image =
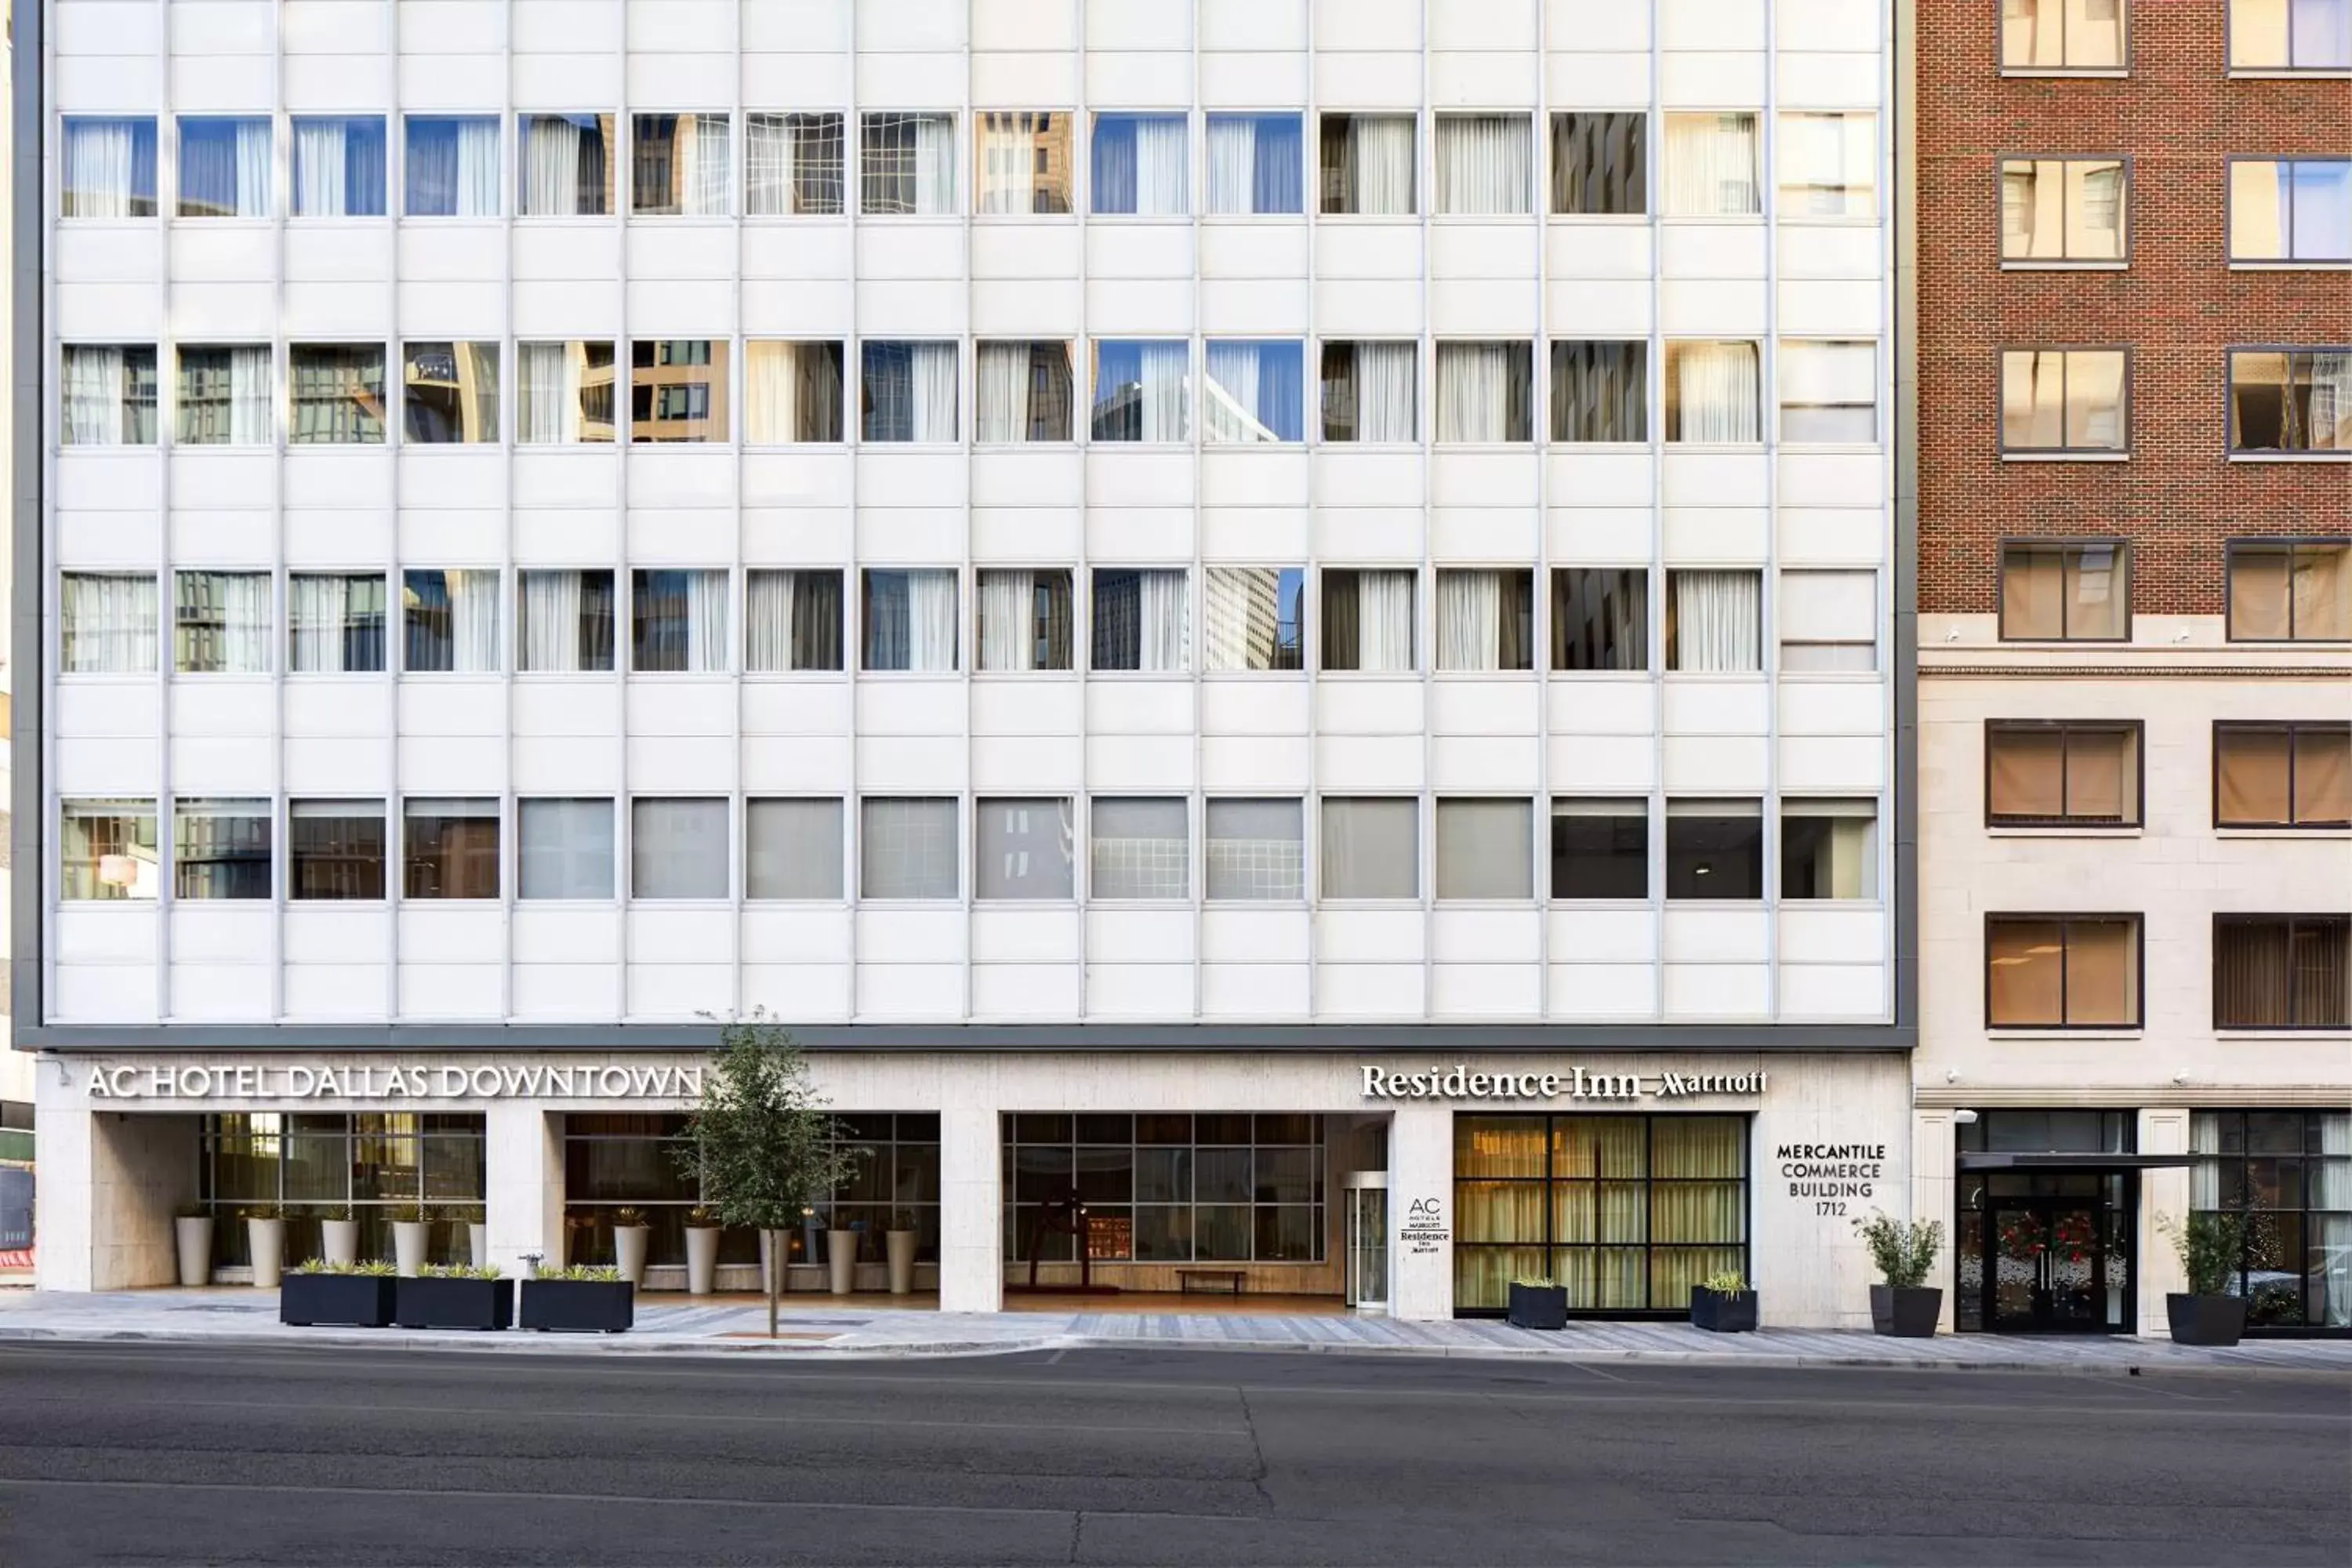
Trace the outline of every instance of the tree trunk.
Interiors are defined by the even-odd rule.
[[[786,1242],[785,1233],[772,1230],[765,1233],[764,1271],[769,1313],[769,1337],[772,1340],[778,1338],[780,1283],[783,1269],[782,1258]]]

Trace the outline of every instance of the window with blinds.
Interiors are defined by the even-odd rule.
[[[2214,726],[2214,826],[2236,828],[2341,828],[2352,826],[2352,725],[2342,723],[2264,723],[2217,722]]]
[[[2141,771],[2142,725],[2138,722],[1990,721],[1986,726],[1986,821],[1991,826],[2136,827],[2140,824],[2143,784]]]
[[[1987,1025],[1994,1028],[2138,1028],[2142,1022],[2141,970],[2141,921],[2138,915],[1991,915],[1987,920]]]

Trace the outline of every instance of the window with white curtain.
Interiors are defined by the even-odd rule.
[[[1187,184],[1189,163],[1188,121],[1183,114],[1095,114],[1091,147],[1091,207],[1097,215],[1183,216],[1189,212]]]
[[[840,215],[845,211],[845,121],[842,113],[760,113],[746,114],[746,213],[751,216]]]
[[[635,672],[723,673],[730,668],[729,607],[730,573],[724,569],[665,570],[639,569],[633,571],[633,633],[631,668]]]
[[[1533,899],[1532,802],[1525,799],[1440,798],[1435,805],[1435,897],[1441,900],[1525,900]]]
[[[529,113],[519,116],[519,215],[525,216],[609,216],[614,210],[614,117],[610,115]]]
[[[1418,440],[1416,415],[1418,345],[1412,342],[1325,342],[1321,350],[1320,391],[1323,438],[1328,442],[1410,444]]]
[[[264,900],[273,896],[272,802],[264,798],[180,798],[173,802],[173,898],[180,900]]]
[[[411,115],[405,116],[404,214],[408,216],[498,217],[503,210],[500,184],[500,127],[497,116]]]
[[[863,574],[864,668],[870,671],[950,672],[958,668],[957,573],[952,569],[866,570]]]
[[[338,674],[380,672],[385,668],[387,581],[381,574],[297,574],[288,577],[289,670],[295,673]]]
[[[1092,439],[1098,442],[1180,443],[1189,439],[1190,344],[1184,341],[1096,340],[1092,344],[1093,388],[1090,425]]]
[[[1876,346],[1874,342],[1782,340],[1778,359],[1780,388],[1780,437],[1782,444],[1874,444],[1878,439]]]
[[[1257,567],[1209,567],[1204,574],[1204,668],[1213,671],[1293,671],[1304,669],[1302,629],[1304,571],[1299,568]]]
[[[494,900],[499,896],[500,848],[500,802],[491,798],[461,799],[409,797],[403,802],[403,898],[410,900]]]
[[[1759,346],[1755,342],[1677,340],[1665,344],[1664,438],[1669,443],[1714,444],[1748,444],[1761,441]]]
[[[2003,160],[2000,168],[2001,234],[2000,255],[2004,262],[2102,262],[2124,260],[2126,254],[2127,178],[2126,163],[2116,158],[2070,157]]]
[[[635,114],[632,118],[631,212],[638,216],[726,216],[732,212],[733,167],[730,115],[706,112],[679,114]]]
[[[1534,615],[1533,574],[1527,569],[1448,568],[1436,572],[1437,669],[1448,671],[1525,670],[1533,668]]]
[[[2229,68],[2233,70],[2285,71],[2340,71],[2352,69],[2352,0],[2229,0]]]
[[[833,569],[754,570],[746,574],[746,667],[751,672],[839,671],[844,666],[842,574]]]
[[[2229,392],[2229,442],[2231,452],[2296,453],[2337,457],[2352,452],[2352,343],[2318,348],[2268,350],[2231,349],[2227,355]],[[2070,397],[2076,372],[2070,362],[2067,372]]]
[[[1412,569],[1356,569],[1325,568],[1321,574],[1321,668],[1327,671],[1366,671],[1405,673],[1415,670],[1413,585],[1416,574]]]
[[[183,445],[264,446],[275,440],[273,353],[268,345],[184,345],[179,348],[175,399],[175,441]]]
[[[861,127],[861,211],[867,215],[953,216],[957,211],[953,114],[943,113],[887,113],[863,114]]]
[[[60,349],[59,437],[65,446],[143,446],[156,443],[157,351],[153,344],[67,344]]]
[[[1647,343],[1640,341],[1555,341],[1551,345],[1551,439],[1556,442],[1643,442],[1647,441]]]
[[[155,801],[134,799],[89,799],[60,802],[60,898],[75,901],[145,901],[158,898],[161,885],[161,862]]]
[[[2129,0],[2001,0],[2001,66],[2005,71],[2103,70],[2123,67]]]
[[[1646,569],[1636,567],[1559,567],[1553,570],[1551,617],[1552,668],[1558,671],[1640,671],[1648,668]]]
[[[974,899],[994,900],[1068,900],[1074,897],[1075,827],[1072,803],[1067,797],[1024,797],[1020,798],[981,798],[974,802],[975,839]]]
[[[1440,443],[1521,443],[1533,441],[1533,346],[1527,342],[1438,342],[1435,351],[1436,441]]]
[[[958,439],[958,344],[951,342],[866,342],[861,345],[861,438],[869,442],[952,443]]]
[[[631,802],[631,896],[639,900],[723,900],[729,896],[730,864],[729,815],[731,802],[724,798],[640,797]]]
[[[1297,901],[1305,898],[1303,802],[1295,798],[1212,798],[1205,803],[1205,895],[1210,901]]]
[[[1321,116],[1319,133],[1321,187],[1320,211],[1327,215],[1404,216],[1415,214],[1415,118],[1410,114],[1325,113]]]
[[[756,798],[746,801],[746,899],[756,900],[840,900],[844,896],[844,806],[838,798]]]
[[[270,668],[269,646],[272,637],[271,576],[266,573],[182,571],[175,574],[175,668],[182,673],[265,673]]]
[[[1550,135],[1552,163],[1550,211],[1556,215],[1642,215],[1647,213],[1647,115],[1637,111],[1601,112],[1562,111],[1552,114]]]
[[[1061,112],[975,110],[975,211],[982,215],[1065,215],[1072,212],[1071,115]]]
[[[1073,668],[1074,624],[1072,577],[1070,570],[991,568],[976,573],[977,668],[982,672],[1067,670]]]
[[[1178,569],[1096,569],[1092,574],[1092,668],[1097,671],[1180,672],[1188,668],[1189,599],[1187,572]]]
[[[951,797],[872,797],[860,801],[860,897],[868,900],[954,900],[959,891],[959,846],[956,800]]]
[[[1097,796],[1092,802],[1088,818],[1090,845],[1088,894],[1091,901],[1181,900],[1190,897],[1189,802],[1181,797],[1141,798]]]
[[[1761,213],[1758,116],[1752,112],[1686,112],[1665,114],[1661,207],[1664,216],[1678,217],[1755,216]]]
[[[1212,444],[1297,443],[1304,439],[1303,343],[1295,340],[1211,340],[1205,343],[1206,375],[1203,393],[1203,439]]]
[[[274,173],[274,142],[271,121],[268,117],[183,116],[177,120],[178,216],[200,218],[265,218],[271,216]]]
[[[1775,157],[1780,216],[1784,220],[1815,217],[1870,218],[1876,216],[1876,115],[1865,112],[1784,112],[1780,114]]]
[[[403,345],[404,437],[410,444],[495,444],[500,437],[500,345],[495,342],[411,342]]]
[[[490,673],[501,668],[499,612],[500,574],[497,569],[455,570],[410,570],[403,575],[404,669],[410,672]]]
[[[58,163],[60,216],[67,219],[148,217],[157,216],[157,122],[150,116],[68,116],[62,120]]]
[[[614,667],[614,574],[610,569],[537,569],[518,572],[518,669],[526,673],[567,673],[611,671]]]
[[[2239,157],[2229,162],[2230,259],[2233,262],[2340,262],[2352,261],[2352,158],[2254,159]]]
[[[1072,441],[1075,395],[1071,345],[1066,342],[982,342],[976,345],[976,443],[983,444],[1059,443]]]
[[[2125,452],[2128,447],[2127,356],[2124,350],[2003,350],[2000,359],[2003,452]]]
[[[1411,900],[1419,897],[1418,800],[1409,798],[1324,796],[1320,803],[1319,877],[1322,897],[1327,900]]]
[[[1867,672],[1874,669],[1877,621],[1876,575],[1871,571],[1783,571],[1780,575],[1780,609],[1777,626],[1781,669],[1787,672],[1845,671]]]
[[[838,342],[754,342],[746,344],[746,445],[761,446],[839,442],[844,439],[843,409],[844,345]]]
[[[1669,572],[1665,632],[1668,670],[1683,671],[1752,671],[1760,670],[1760,574],[1753,570],[1675,570]]]
[[[288,810],[289,898],[297,900],[382,900],[385,895],[385,873],[388,841],[385,806],[382,800],[297,800],[289,801]]]
[[[610,900],[614,896],[615,851],[614,803],[609,799],[551,797],[518,801],[520,897],[524,900]]]
[[[1870,900],[1878,897],[1876,804],[1870,798],[1782,799],[1781,804],[1781,870],[1780,896],[1783,900]]]
[[[1523,114],[1442,114],[1436,115],[1434,126],[1436,214],[1463,216],[1526,214],[1533,211],[1533,157],[1530,121]]]
[[[1301,117],[1297,113],[1248,113],[1210,112],[1206,117],[1206,212],[1213,216],[1303,214],[1305,172]]]
[[[526,342],[517,343],[518,409],[516,441],[528,445],[562,445],[611,442],[615,438],[614,406],[615,354],[612,342]]]
[[[724,443],[730,435],[729,340],[639,340],[632,342],[630,435],[635,443]]]
[[[385,348],[376,343],[297,343],[289,347],[289,376],[291,408],[288,439],[289,444],[376,445],[386,440]]]
[[[292,216],[302,217],[382,216],[386,215],[386,130],[383,116],[320,116],[292,115]]]
[[[1666,802],[1666,899],[1759,900],[1763,896],[1764,840],[1762,805],[1757,800],[1693,799]]]
[[[158,595],[153,575],[68,573],[59,577],[59,669],[62,674],[155,674],[159,657]]]

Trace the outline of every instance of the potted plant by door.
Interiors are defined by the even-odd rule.
[[[352,1264],[312,1258],[286,1272],[280,1289],[280,1322],[295,1326],[330,1325],[382,1328],[393,1322],[395,1284],[392,1265],[380,1262]]]
[[[1694,1327],[1715,1332],[1754,1332],[1759,1325],[1759,1295],[1737,1270],[1712,1275],[1692,1288],[1690,1300],[1690,1319]]]
[[[686,1225],[688,1289],[692,1295],[709,1295],[715,1290],[715,1273],[722,1232],[714,1211],[705,1206],[698,1205],[689,1210]]]
[[[331,1205],[322,1212],[321,1224],[323,1262],[348,1268],[357,1263],[358,1224],[349,1205]]]
[[[394,1234],[396,1270],[403,1277],[419,1277],[426,1265],[431,1213],[424,1204],[412,1202],[394,1205],[390,1212]]]
[[[836,1215],[835,1225],[825,1232],[825,1246],[829,1289],[833,1295],[845,1297],[855,1290],[855,1273],[862,1232],[842,1223]]]
[[[1944,1228],[1938,1220],[1904,1221],[1875,1212],[1868,1219],[1854,1221],[1885,1282],[1871,1286],[1871,1304],[1874,1331],[1885,1337],[1933,1338],[1940,1312],[1942,1290],[1924,1284],[1943,1245]]]
[[[253,1287],[260,1289],[280,1288],[285,1225],[282,1210],[277,1205],[264,1204],[245,1210]]]
[[[1509,1284],[1507,1320],[1512,1326],[1533,1330],[1556,1331],[1565,1330],[1567,1305],[1567,1289],[1549,1278],[1514,1279]]]
[[[214,1220],[209,1210],[200,1204],[189,1204],[175,1209],[174,1226],[178,1281],[184,1288],[209,1284]]]
[[[642,1210],[625,1206],[614,1210],[612,1223],[615,1264],[620,1277],[634,1286],[641,1286],[649,1244],[650,1227]]]
[[[524,1329],[545,1331],[621,1332],[633,1327],[635,1286],[615,1268],[575,1265],[566,1268],[538,1268],[520,1286],[520,1324]]]
[[[499,1278],[496,1269],[467,1265],[425,1264],[416,1276],[404,1274],[395,1280],[394,1321],[403,1328],[501,1331],[512,1325],[515,1281]]]
[[[2166,1309],[2171,1338],[2177,1343],[2220,1347],[2234,1346],[2242,1339],[2247,1314],[2247,1298],[2231,1291],[2250,1254],[2266,1251],[2269,1231],[2259,1211],[2242,1208],[2225,1211],[2192,1211],[2182,1220],[2168,1215],[2158,1217],[2158,1228],[2170,1239],[2186,1278],[2188,1290],[2166,1294]]]
[[[915,1215],[906,1210],[893,1213],[885,1239],[889,1293],[896,1297],[912,1294],[918,1237]]]

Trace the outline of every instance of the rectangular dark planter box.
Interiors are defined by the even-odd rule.
[[[1869,1287],[1874,1331],[1882,1336],[1911,1338],[1931,1338],[1936,1334],[1942,1292],[1939,1287],[1892,1287],[1881,1284]]]
[[[2176,1343],[2224,1347],[2237,1345],[2242,1335],[2247,1311],[2246,1299],[2238,1296],[2167,1293],[2166,1303],[2170,1336]]]
[[[520,1286],[520,1326],[526,1330],[584,1332],[621,1332],[633,1327],[635,1286],[627,1280],[612,1281],[525,1279]]]
[[[1533,1330],[1559,1331],[1565,1328],[1567,1306],[1565,1288],[1529,1286],[1514,1283],[1509,1286],[1508,1322],[1514,1326]]]
[[[288,1272],[280,1277],[280,1322],[296,1326],[329,1325],[381,1328],[393,1322],[395,1280],[390,1277]]]
[[[1694,1326],[1706,1331],[1727,1333],[1755,1331],[1759,1325],[1759,1294],[1753,1289],[1730,1295],[1694,1286],[1690,1299],[1690,1320]]]
[[[508,1329],[513,1321],[514,1280],[403,1276],[396,1280],[394,1322],[403,1328],[499,1331]]]

